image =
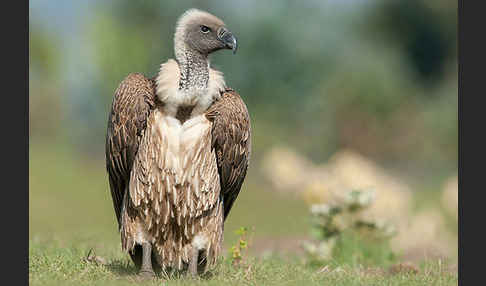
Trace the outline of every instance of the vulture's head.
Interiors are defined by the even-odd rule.
[[[190,9],[183,14],[179,19],[176,26],[176,30],[174,40],[176,51],[180,48],[188,48],[203,55],[207,55],[215,51],[222,49],[231,49],[235,54],[237,49],[237,39],[225,26],[224,22],[212,14],[196,9]]]

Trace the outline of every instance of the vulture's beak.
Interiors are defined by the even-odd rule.
[[[237,40],[235,36],[227,29],[225,27],[221,27],[219,32],[218,35],[219,38],[224,44],[227,49],[231,49],[233,52],[233,54],[235,54],[237,50]]]

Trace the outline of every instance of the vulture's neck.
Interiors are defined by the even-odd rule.
[[[188,91],[188,90],[197,89],[201,90],[207,88],[208,84],[209,76],[209,61],[207,55],[203,55],[189,48],[184,46],[176,51],[176,59],[179,65],[180,73],[179,86],[179,90]]]
[[[175,47],[175,53],[176,61],[171,59],[161,65],[160,71],[156,80],[156,91],[158,99],[163,103],[162,107],[165,114],[178,119],[181,123],[188,119],[203,114],[215,100],[221,96],[221,92],[225,89],[225,83],[222,73],[213,70],[209,68],[209,61],[207,55],[202,55],[181,44],[176,36]]]

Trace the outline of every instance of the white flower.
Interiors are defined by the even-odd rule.
[[[375,192],[374,190],[370,190],[368,191],[364,191],[359,194],[357,199],[360,206],[365,207],[369,206],[375,199]]]
[[[311,212],[313,215],[320,216],[318,215],[326,216],[330,214],[331,208],[328,204],[315,204],[311,205]]]

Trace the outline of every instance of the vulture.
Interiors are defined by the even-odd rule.
[[[238,93],[226,85],[222,72],[210,68],[209,54],[222,49],[237,50],[237,39],[219,18],[207,12],[191,8],[180,16],[176,24],[174,39],[175,59],[170,59],[160,65],[160,71],[151,79],[140,73],[130,73],[119,85],[114,94],[108,121],[105,150],[107,170],[111,195],[121,237],[122,249],[129,253],[141,276],[153,277],[156,271],[181,271],[196,276],[212,266],[221,253],[223,237],[223,225],[238,195],[247,172],[251,149],[251,128],[247,107]]]

